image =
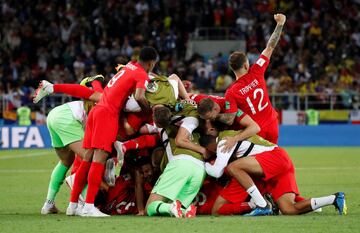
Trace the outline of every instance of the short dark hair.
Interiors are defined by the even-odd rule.
[[[231,54],[228,61],[229,63],[230,68],[234,71],[236,71],[242,68],[246,62],[247,61],[247,57],[245,53],[238,51],[236,51]]]
[[[139,60],[143,62],[154,61],[156,61],[158,58],[158,54],[155,48],[147,46],[141,49],[139,56]]]
[[[197,110],[200,116],[202,116],[202,117],[209,112],[211,112],[213,108],[215,103],[214,102],[212,99],[208,98],[203,98],[205,99],[202,99],[199,103],[197,107]]]
[[[202,135],[199,140],[199,144],[203,147],[207,147],[210,144],[214,142],[216,142],[216,137],[211,135]]]
[[[155,124],[159,127],[161,128],[165,128],[169,126],[171,122],[171,119],[172,115],[170,109],[166,108],[168,107],[158,107],[154,109],[153,115]]]

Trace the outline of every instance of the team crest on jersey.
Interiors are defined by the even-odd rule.
[[[256,63],[257,64],[261,67],[265,64],[266,60],[265,62],[265,59],[261,58],[259,58]]]
[[[243,113],[239,108],[236,114],[237,117],[240,117]]]
[[[149,92],[153,93],[157,91],[158,89],[158,84],[155,82],[149,82],[146,86],[146,90]]]
[[[227,101],[225,101],[225,109],[228,110],[230,109],[230,103]]]

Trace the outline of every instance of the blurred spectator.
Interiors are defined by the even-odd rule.
[[[31,110],[30,108],[26,106],[21,106],[23,107],[19,107],[16,112],[17,112],[18,124],[20,126],[27,126],[31,125]]]
[[[227,54],[219,54],[213,57],[197,55],[188,60],[184,59],[188,40],[197,27],[231,27],[237,31],[236,39],[245,40],[250,63],[254,62],[264,47],[274,27],[273,13],[282,12],[286,14],[287,20],[282,37],[272,59],[266,76],[270,93],[285,93],[284,99],[292,108],[293,97],[290,93],[315,94],[317,101],[323,102],[330,101],[330,94],[340,94],[341,105],[351,109],[357,106],[360,86],[360,1],[276,1],[272,0],[260,1],[237,0],[187,1],[154,0],[120,1],[71,0],[65,1],[18,1],[2,0],[0,8],[0,72],[2,96],[8,100],[9,107],[13,109],[31,102],[30,94],[42,78],[56,83],[77,82],[83,77],[101,72],[108,80],[113,76],[116,64],[138,59],[138,50],[145,45],[152,45],[160,52],[160,60],[156,72],[167,74],[176,73],[183,79],[192,80],[200,90],[224,92],[232,79],[227,64]]]

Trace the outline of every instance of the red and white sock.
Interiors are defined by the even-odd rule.
[[[79,84],[55,84],[53,85],[54,93],[63,93],[77,98],[88,99],[94,92],[94,90],[92,90],[86,87]]]
[[[129,150],[142,149],[154,147],[156,146],[158,139],[158,135],[152,134],[150,135],[143,135],[137,138],[129,140],[123,143],[123,148],[124,152],[125,152]]]

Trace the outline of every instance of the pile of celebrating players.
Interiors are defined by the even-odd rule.
[[[251,65],[243,52],[236,51],[229,55],[229,67],[234,73],[236,80],[227,90],[224,97],[194,93],[190,93],[192,83],[180,79],[176,74],[168,76],[152,72],[158,59],[158,52],[153,47],[143,47],[136,58],[125,65],[116,66],[117,72],[108,83],[104,83],[104,77],[100,75],[84,78],[80,84],[53,84],[43,80],[34,94],[34,103],[53,93],[61,93],[81,99],[55,107],[48,113],[47,124],[52,143],[59,160],[51,175],[46,200],[41,210],[41,214],[53,214],[59,212],[55,204],[55,198],[64,180],[71,189],[69,204],[65,214],[70,216],[101,217],[126,214],[156,216],[193,217],[197,215],[235,215],[256,216],[281,214],[286,215],[295,215],[315,211],[321,211],[322,207],[333,205],[339,214],[346,214],[345,194],[340,192],[317,198],[305,198],[300,195],[295,177],[295,169],[291,159],[285,150],[277,145],[278,139],[278,123],[277,114],[269,99],[264,77],[271,56],[279,40],[286,18],[284,14],[275,14],[276,26],[265,48],[255,63]],[[66,176],[71,167],[70,176]]]

